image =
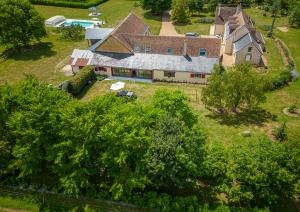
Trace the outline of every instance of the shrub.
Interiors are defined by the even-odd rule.
[[[72,26],[64,27],[60,27],[56,30],[60,33],[62,39],[66,40],[75,41],[79,41],[84,39],[84,28],[82,26],[76,25],[70,25]]]
[[[286,70],[284,71],[282,71],[279,75],[274,78],[273,79],[271,85],[271,90],[275,90],[280,88],[286,85],[288,85],[289,82],[292,81],[292,75],[290,71]]]
[[[277,141],[278,140],[281,142],[285,141],[286,140],[287,140],[286,126],[286,122],[283,122],[279,127],[274,129],[273,132],[274,135]]]
[[[288,112],[291,113],[296,113],[297,109],[297,100],[296,102],[288,107]]]
[[[68,91],[75,96],[79,95],[85,87],[89,82],[89,81],[93,81],[95,79],[95,75],[94,71],[91,67],[87,66],[86,66],[77,73],[69,82]]]

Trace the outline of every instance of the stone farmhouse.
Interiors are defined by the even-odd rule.
[[[142,20],[132,13],[130,13],[114,30],[108,29],[87,30],[86,37],[91,45],[89,50],[81,50],[75,49],[72,54],[69,63],[75,72],[86,65],[94,66],[97,72],[110,76],[139,78],[157,81],[190,82],[191,83],[207,83],[207,78],[212,72],[214,65],[219,64],[221,40],[215,37],[209,38],[174,36],[160,36],[152,35],[148,26],[144,24]]]
[[[187,82],[190,83],[207,83],[207,79],[211,74],[214,66],[220,63],[224,55],[232,55],[233,59],[233,65],[246,61],[248,61],[255,65],[260,65],[263,52],[263,47],[264,41],[262,35],[256,31],[251,20],[243,11],[240,7],[235,8],[227,7],[218,7],[216,11],[216,16],[213,36],[188,37],[180,36],[164,36],[152,35],[149,27],[139,18],[135,14],[131,13],[114,29],[108,28],[92,29],[87,29],[86,34],[86,39],[90,46],[88,50],[83,50],[75,49],[72,54],[69,63],[71,65],[73,72],[79,71],[82,67],[89,65],[95,67],[95,72],[112,77],[118,77],[137,78],[158,81]]]
[[[228,55],[232,55],[233,59],[232,64],[238,64],[247,61],[254,65],[258,66],[262,65],[262,59],[264,46],[265,42],[263,37],[261,33],[257,31],[251,18],[242,10],[241,6],[233,7],[224,7],[220,5],[216,8],[215,15],[215,20],[213,28],[213,34],[218,35],[222,37],[222,43],[224,46],[223,52],[224,56]]]

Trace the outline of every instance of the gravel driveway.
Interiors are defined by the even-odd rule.
[[[170,16],[169,11],[164,11],[162,19],[162,24],[161,28],[160,33],[159,35],[164,36],[183,36],[185,35],[179,34],[178,34],[175,28],[170,19]]]

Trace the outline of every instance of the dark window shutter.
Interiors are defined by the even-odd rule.
[[[205,78],[205,74],[201,74],[201,78]]]
[[[193,78],[195,77],[195,74],[191,74],[190,77]]]

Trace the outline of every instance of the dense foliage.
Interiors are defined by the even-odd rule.
[[[75,96],[79,95],[87,85],[95,79],[95,74],[93,68],[87,66],[83,68],[80,71],[75,74],[75,76],[70,79],[68,85],[68,91],[74,95]]]
[[[240,145],[233,145],[225,147],[217,141],[210,143],[201,122],[188,104],[188,98],[179,91],[158,90],[150,103],[142,104],[138,101],[128,101],[113,94],[98,97],[89,102],[82,102],[73,98],[65,92],[38,82],[34,77],[27,77],[27,79],[13,86],[5,85],[0,86],[0,182],[4,184],[41,187],[74,196],[84,196],[126,201],[145,207],[158,208],[164,211],[211,211],[210,208],[220,211],[240,210],[245,206],[248,212],[254,206],[265,207],[283,200],[290,199],[297,194],[297,184],[299,185],[300,152],[299,143],[287,142],[271,142],[265,138],[257,141],[252,140]],[[216,206],[216,197],[223,194],[223,205]]]
[[[280,71],[279,75],[275,76],[272,80],[271,84],[271,88],[269,89],[274,90],[275,90],[283,87],[287,85],[288,85],[288,83],[292,81],[293,78],[291,72],[292,71],[286,70],[281,72]]]
[[[154,14],[160,14],[165,10],[170,8],[172,1],[173,0],[161,0],[159,1],[155,0],[140,0],[142,8],[148,10],[149,10]]]
[[[31,3],[36,4],[45,5],[62,7],[79,8],[89,8],[94,6],[98,6],[98,5],[103,3],[107,1],[108,0],[58,0],[60,1],[54,0],[30,0]]]
[[[190,17],[188,4],[186,0],[173,0],[172,2],[172,6],[171,19],[173,23],[178,24],[186,24],[190,22]]]
[[[251,109],[258,106],[260,103],[264,102],[266,98],[265,93],[269,88],[269,80],[263,75],[258,73],[252,69],[251,65],[246,63],[247,64],[241,64],[236,66],[230,70],[226,70],[222,67],[218,66],[215,67],[212,75],[209,80],[209,85],[202,90],[202,101],[206,106],[211,107],[222,109],[231,110],[235,110],[240,107]]]
[[[57,28],[58,33],[60,34],[62,39],[72,41],[79,41],[84,39],[85,30],[82,26],[78,25],[70,25],[72,26],[65,27],[61,27]]]
[[[44,25],[43,19],[41,17],[28,0],[1,0],[0,3],[0,44],[10,47],[14,47],[25,46],[29,45],[32,41],[36,40],[39,41],[42,37],[46,36],[46,31]]]
[[[300,1],[292,10],[290,15],[289,18],[289,22],[291,25],[292,26],[300,27]]]

